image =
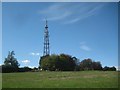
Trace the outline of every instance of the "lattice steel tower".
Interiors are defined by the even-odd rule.
[[[49,41],[49,31],[48,30],[47,19],[46,22],[44,34],[44,47],[43,56],[49,55],[50,54]]]

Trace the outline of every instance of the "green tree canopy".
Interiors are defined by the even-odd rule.
[[[88,59],[84,59],[84,60],[80,62],[80,70],[102,70],[102,66],[100,62],[91,61],[93,60],[89,58]]]
[[[92,70],[92,60],[88,58],[89,59],[84,59],[84,60],[80,62],[80,69],[83,70]]]
[[[19,64],[17,60],[14,56],[15,55],[14,51],[10,52],[9,50],[9,53],[7,57],[6,59],[5,57],[4,65],[10,65],[15,67],[18,68],[20,64]]]
[[[40,62],[41,63],[39,63],[41,68],[44,70],[48,70],[53,71],[57,70],[64,71],[70,71],[74,70],[76,65],[75,60],[73,60],[73,58],[69,55],[64,54],[56,55],[54,54],[50,56],[45,56],[41,57]]]
[[[5,72],[13,72],[18,71],[18,69],[20,65],[17,60],[14,56],[15,55],[14,51],[10,52],[10,50],[6,59],[5,57],[4,65],[2,65],[2,71]]]

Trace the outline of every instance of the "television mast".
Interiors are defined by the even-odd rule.
[[[47,23],[48,23],[46,19],[46,22],[44,34],[44,47],[43,56],[49,55],[50,54],[49,41],[49,34],[48,27]]]

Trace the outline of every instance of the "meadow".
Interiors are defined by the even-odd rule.
[[[71,71],[61,72],[48,71],[44,71],[42,72],[31,72],[15,73],[3,73],[2,76],[2,87],[5,88],[118,88],[118,72],[114,71],[83,71],[75,72],[77,71],[69,72]]]

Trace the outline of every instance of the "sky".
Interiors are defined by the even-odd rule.
[[[2,5],[2,61],[4,62],[5,57],[7,57],[8,53],[8,51],[15,51],[15,56],[20,64],[21,67],[25,66],[34,67],[38,67],[39,63],[39,59],[43,54],[43,42],[45,23],[45,19],[49,20],[48,21],[48,28],[50,36],[50,54],[59,54],[63,53],[71,55],[76,57],[81,61],[86,58],[90,58],[95,61],[100,61],[103,66],[118,66],[118,6],[117,2],[65,2],[30,2],[10,2],[3,2]]]

